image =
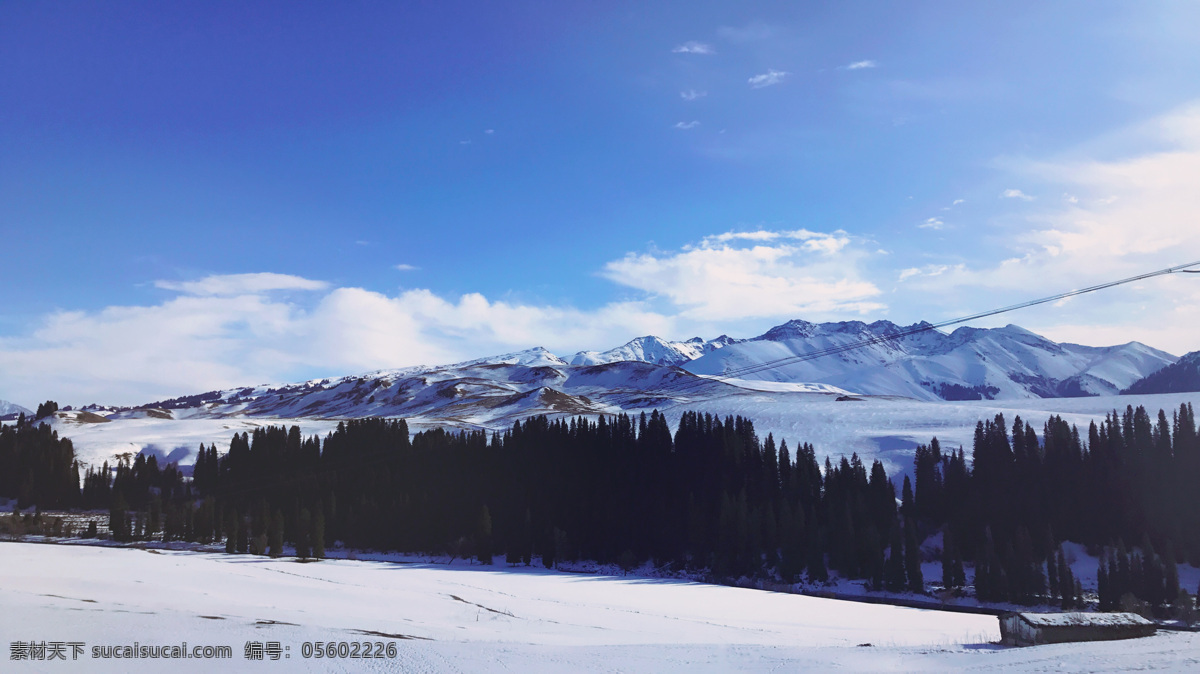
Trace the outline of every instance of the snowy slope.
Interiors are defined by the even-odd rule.
[[[1125,392],[1138,394],[1200,391],[1200,350],[1185,355],[1176,362],[1150,374],[1130,385]]]
[[[1056,343],[1014,325],[996,329],[960,328],[949,334],[931,330],[893,340],[886,337],[928,325],[898,326],[887,321],[814,324],[792,320],[755,338],[734,343],[685,364],[687,370],[700,374],[786,382],[824,383],[861,394],[906,396],[925,400],[948,399],[1001,399],[1114,394],[1149,373],[1175,360],[1173,356],[1136,342],[1112,347],[1094,347]],[[781,359],[800,357],[820,352],[829,353],[821,357],[764,367]],[[846,347],[872,341],[864,347],[850,349]]]
[[[202,404],[150,404],[150,408],[164,408],[176,418],[223,417],[340,418],[374,416],[430,417],[466,427],[509,426],[514,419],[537,414],[600,414],[735,393],[741,389],[675,368],[636,361],[625,361],[589,366],[572,366],[541,348],[444,366],[379,371],[363,375],[284,385],[250,387],[220,392]]]
[[[0,635],[7,643],[32,640],[82,642],[87,647],[77,663],[5,662],[5,671],[227,671],[530,672],[931,671],[1113,671],[1144,670],[1187,671],[1199,664],[1200,633],[1165,633],[1146,639],[1008,649],[991,644],[1000,637],[995,617],[891,607],[669,580],[607,577],[516,568],[330,560],[307,564],[237,555],[1,542],[0,547]],[[231,660],[92,660],[93,645],[176,644],[231,646]],[[396,658],[365,660],[303,658],[304,642],[386,642],[396,646]],[[273,662],[244,660],[246,641],[277,641],[289,656]]]
[[[16,418],[22,413],[31,418],[34,412],[17,404],[2,400],[0,400],[0,418]]]

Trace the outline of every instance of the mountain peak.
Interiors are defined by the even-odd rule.
[[[2,400],[0,400],[0,417],[6,417],[10,416],[16,417],[23,413],[28,417],[34,415],[32,411],[17,404]]]
[[[595,365],[621,361],[637,361],[670,366],[680,366],[703,355],[735,341],[725,337],[707,342],[698,336],[684,341],[673,342],[653,335],[647,335],[634,339],[619,347],[604,352],[592,351],[583,351],[576,354],[571,360],[571,365]]]
[[[801,319],[793,319],[774,327],[753,340],[779,341],[791,339],[812,337],[815,332],[817,326]]]
[[[568,365],[566,361],[543,347],[537,346],[529,349],[467,361],[446,366],[441,369],[450,368],[456,368],[480,365],[496,365],[500,364],[515,365],[538,366],[546,365],[552,367]]]

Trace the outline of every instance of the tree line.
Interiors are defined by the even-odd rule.
[[[1190,404],[1168,415],[1130,408],[1092,424],[1085,435],[1056,415],[1044,422],[1041,435],[1018,417],[1010,426],[1001,415],[977,425],[971,451],[944,451],[936,439],[916,449],[911,479],[905,475],[899,492],[879,460],[868,467],[855,455],[820,464],[811,445],[760,439],[751,420],[686,411],[673,431],[661,413],[568,419],[529,418],[500,433],[432,430],[411,435],[405,421],[371,418],[345,421],[323,438],[302,436],[298,427],[266,427],[233,436],[226,453],[202,444],[189,481],[174,464],[159,468],[153,456],[89,470],[73,495],[67,484],[79,474],[68,444],[43,427],[0,431],[0,494],[12,491],[5,437],[54,437],[59,458],[44,465],[53,480],[21,480],[28,500],[46,492],[47,503],[109,509],[113,537],[225,541],[227,551],[279,554],[287,541],[303,556],[318,555],[334,540],[355,548],[448,553],[489,562],[498,554],[512,564],[583,559],[631,567],[647,561],[710,573],[715,580],[748,577],[824,582],[833,568],[841,577],[866,579],[871,589],[924,592],[921,544],[931,535],[941,535],[942,587],[966,587],[965,566],[972,563],[975,594],[983,601],[1082,603],[1082,593],[1061,542],[1074,540],[1101,554],[1100,607],[1119,608],[1126,594],[1161,609],[1178,597],[1177,562],[1200,561],[1200,492],[1192,487],[1200,472],[1200,448]]]

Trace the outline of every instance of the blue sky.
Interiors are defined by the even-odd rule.
[[[1185,2],[611,3],[111,3],[33,2],[0,4],[0,281],[0,397],[30,406],[39,401],[133,403],[212,388],[460,359],[542,345],[561,353],[610,348],[640,334],[752,336],[786,319],[935,321],[1200,258],[1200,33],[1200,6]],[[1163,279],[1004,318],[1056,339],[1101,345],[1138,340],[1178,354],[1199,348],[1200,296],[1194,279]]]

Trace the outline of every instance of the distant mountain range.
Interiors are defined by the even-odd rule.
[[[926,400],[999,399],[1038,397],[1067,397],[1116,394],[1139,379],[1176,361],[1174,356],[1136,342],[1107,348],[1057,343],[1013,325],[995,329],[960,328],[949,334],[930,329],[926,322],[903,327],[884,320],[868,324],[856,321],[816,324],[794,319],[755,338],[740,340],[724,336],[707,342],[697,337],[684,342],[669,342],[653,336],[641,337],[613,350],[580,352],[570,361],[574,364],[635,360],[677,366],[697,374],[781,382],[822,383],[865,395],[897,395]]]
[[[755,338],[730,344],[685,364],[685,368],[697,374],[724,375],[752,370],[742,377],[775,381],[819,382],[867,395],[896,395],[928,400],[999,399],[1112,395],[1177,359],[1172,355],[1136,342],[1111,347],[1094,347],[1055,342],[1014,325],[993,329],[962,327],[948,334],[928,328],[927,322],[901,327],[885,320],[867,324],[858,321],[817,324],[796,320],[777,326]],[[805,360],[807,354],[832,350],[830,355]],[[792,357],[775,367],[763,368],[764,364]],[[847,348],[860,343],[869,343],[863,348]]]
[[[994,329],[960,328],[947,335],[923,323],[902,327],[886,321],[815,324],[795,319],[750,339],[719,338],[670,341],[653,336],[640,337],[609,351],[583,351],[566,360],[540,347],[518,352],[447,365],[414,367],[290,384],[256,386],[197,394],[130,408],[83,408],[116,419],[149,415],[178,418],[255,416],[285,418],[332,418],[374,416],[402,416],[432,425],[497,428],[536,414],[600,414],[678,407],[701,408],[708,400],[742,401],[747,412],[760,402],[789,395],[851,400],[854,396],[896,396],[928,401],[1065,397],[1115,394],[1178,361],[1174,356],[1136,342],[1105,348],[1058,343],[1013,325]]]
[[[28,416],[32,416],[33,412],[30,410],[14,403],[2,400],[0,400],[0,420],[8,420],[18,418],[20,414],[24,413]]]

